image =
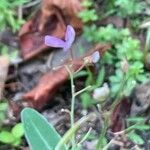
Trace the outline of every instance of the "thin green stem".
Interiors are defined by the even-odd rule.
[[[61,139],[58,143],[55,149],[56,150],[61,150],[62,145],[64,144],[68,144],[70,140],[70,138],[74,136],[75,134],[81,127],[82,126],[88,121],[94,118],[95,119],[96,119],[96,115],[93,113],[92,113],[88,115],[83,117],[74,124],[73,127],[70,128]]]
[[[131,131],[136,129],[136,126],[141,124],[139,123],[137,123],[133,125],[122,131],[120,131],[113,134],[116,135],[126,134]]]
[[[143,61],[145,61],[146,56],[150,48],[150,28],[148,28],[147,31],[146,40],[144,49],[143,54]]]
[[[74,77],[74,72],[72,72],[70,68],[68,67],[70,66],[65,66],[68,72],[70,77],[71,87],[71,94],[72,96],[71,101],[71,105],[70,118],[71,122],[70,120],[71,124],[71,129],[73,127],[75,123],[75,118],[74,120],[75,116],[74,114],[75,108],[75,100],[76,96],[80,94],[86,90],[89,90],[87,89],[91,88],[91,86],[87,86],[87,87],[77,92],[75,92]],[[72,141],[72,148],[73,150],[76,146],[75,139],[75,135],[73,135],[72,138],[71,143]]]
[[[114,142],[117,137],[118,136],[124,134],[126,134],[132,130],[136,129],[135,128],[138,124],[138,123],[134,125],[133,125],[122,131],[121,131],[114,133],[115,137],[103,148],[103,150],[107,150],[112,143]]]
[[[69,66],[66,66],[66,68],[69,74],[71,83],[71,97],[72,95],[71,104],[71,110],[70,114],[71,118],[71,128],[73,126],[74,122],[74,112],[75,98],[75,90],[74,79],[73,74],[70,69]]]
[[[112,143],[114,142],[114,139],[113,139],[101,150],[107,150]]]
[[[75,105],[75,91],[74,78],[73,74],[68,66],[66,66],[66,68],[69,74],[71,83],[71,93],[72,97],[71,102],[71,110],[70,115],[71,125],[71,129],[74,125],[74,111],[75,107],[74,109]],[[76,144],[75,143],[75,136],[73,136],[72,139],[72,147],[74,148]]]
[[[75,100],[75,88],[74,84],[73,77],[71,77],[71,88],[72,94],[71,107],[71,128],[74,124],[74,114]]]
[[[126,78],[126,74],[123,75],[123,80],[119,90],[116,96],[116,98],[112,105],[111,104],[111,108],[109,112],[103,114],[104,118],[104,125],[101,132],[98,142],[96,148],[96,150],[101,150],[102,148],[103,142],[103,138],[105,137],[107,130],[107,129],[109,125],[109,119],[111,116],[113,112],[117,105],[121,102],[122,98],[122,92],[124,88],[125,84],[127,80]]]
[[[103,146],[103,142],[107,131],[108,125],[109,115],[108,114],[104,114],[104,125],[103,125],[101,133],[99,137],[98,142],[96,146],[96,150],[101,150]]]
[[[93,86],[88,85],[90,86],[88,86],[81,90],[75,93],[75,97],[76,96],[84,92],[92,87]]]
[[[111,107],[110,111],[112,114],[117,105],[121,102],[122,98],[122,92],[126,83],[127,79],[126,78],[126,74],[123,75],[123,80],[121,84],[120,88],[116,96],[116,98],[112,104]]]
[[[91,132],[92,128],[90,128],[88,132],[86,134],[81,140],[78,144],[79,145],[81,145],[89,136]]]

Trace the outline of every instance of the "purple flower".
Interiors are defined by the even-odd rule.
[[[93,63],[97,63],[99,61],[100,57],[100,53],[97,51],[93,53],[92,56],[92,61]]]
[[[59,48],[63,48],[63,49],[65,52],[71,48],[72,44],[74,41],[75,37],[75,33],[74,28],[70,25],[68,25],[66,30],[65,39],[66,40],[62,40],[58,38],[52,36],[46,35],[45,38],[45,44],[48,46]]]
[[[89,56],[85,57],[84,60],[84,64],[88,64],[97,63],[100,59],[100,55],[99,51],[95,51],[94,53]]]

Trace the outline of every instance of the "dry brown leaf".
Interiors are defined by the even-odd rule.
[[[59,38],[63,38],[65,34],[66,29],[66,25],[70,24],[71,25],[75,28],[77,34],[82,32],[81,31],[82,27],[82,23],[80,19],[77,17],[77,13],[82,9],[80,5],[80,1],[79,0],[73,1],[75,0],[43,0],[41,10],[36,13],[35,16],[26,23],[25,23],[21,29],[19,34],[20,40],[21,52],[24,59],[29,59],[38,54],[47,48],[47,47],[44,43],[44,36],[47,35],[51,35]]]
[[[52,98],[52,97],[59,87],[66,81],[68,77],[68,73],[64,66],[63,67],[59,69],[54,71],[54,70],[47,73],[41,78],[37,86],[29,92],[23,96],[23,100],[24,99],[28,101],[30,106],[35,107],[37,109],[38,109],[42,108],[45,103]]]
[[[81,0],[43,0],[42,7],[41,12],[42,10],[41,23],[39,27],[40,31],[42,31],[47,22],[47,19],[48,21],[49,17],[54,16],[56,15],[62,23],[65,22],[65,24],[70,24],[76,29],[81,29],[83,24],[82,25],[81,19],[77,17],[77,15],[82,9],[81,4]],[[57,13],[55,12],[61,12],[59,13],[55,14]]]
[[[101,55],[102,56],[105,51],[110,48],[110,45],[101,45],[99,44],[94,47],[94,48],[90,50],[88,54],[82,58],[75,60],[72,62],[69,61],[65,63],[67,64],[62,65],[62,67],[56,70],[53,70],[45,74],[40,80],[37,86],[33,89],[27,93],[23,96],[23,99],[28,102],[28,105],[37,109],[41,109],[46,103],[47,102],[53,97],[55,93],[58,89],[68,78],[69,74],[67,70],[66,69],[65,65],[73,64],[71,69],[75,71],[79,69],[83,64],[84,62],[83,58],[89,56],[95,51],[99,51]]]

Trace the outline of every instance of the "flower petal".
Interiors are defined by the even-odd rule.
[[[73,42],[74,42],[75,36],[75,32],[74,28],[70,25],[68,25],[66,30],[65,41],[66,41],[68,46],[66,46],[70,48]]]
[[[72,44],[66,42],[63,48],[63,51],[66,52],[71,48]]]
[[[46,37],[45,35],[45,44],[48,46],[55,47],[64,48],[65,44],[66,43],[62,40],[58,38],[51,36],[47,35]]]
[[[100,57],[100,53],[97,51],[93,53],[92,56],[92,61],[93,63],[97,63],[99,61]]]

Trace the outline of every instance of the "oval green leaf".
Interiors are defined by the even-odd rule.
[[[24,131],[22,123],[17,123],[12,129],[11,133],[12,133],[14,137],[18,139],[19,138],[20,138],[24,135]]]
[[[7,131],[4,131],[0,132],[0,141],[3,143],[8,144],[12,144],[15,140],[15,139],[11,133]]]
[[[25,108],[21,113],[21,118],[24,128],[25,132],[25,136],[29,144],[31,149],[34,150],[54,150],[55,147],[60,140],[61,138],[60,136],[52,125],[48,123],[48,121],[39,113],[33,109],[29,108]],[[66,146],[64,144],[61,148],[61,150],[67,150]]]

